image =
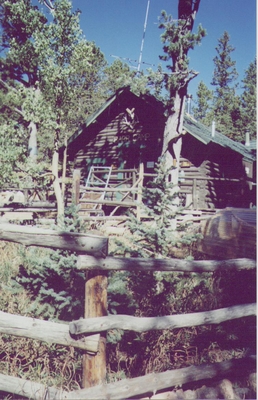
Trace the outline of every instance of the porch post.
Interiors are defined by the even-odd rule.
[[[139,183],[137,195],[137,202],[140,204],[137,207],[137,220],[140,221],[141,213],[141,205],[140,205],[142,202],[142,189],[143,185],[144,171],[144,164],[142,163],[140,163],[139,170]]]

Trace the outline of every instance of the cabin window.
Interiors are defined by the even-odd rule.
[[[245,174],[246,172],[247,177],[252,178],[253,176],[253,174],[252,163],[248,161],[244,160],[243,161],[243,165],[245,169]]]
[[[154,161],[147,161],[147,163],[146,167],[149,168],[153,169],[154,167]]]

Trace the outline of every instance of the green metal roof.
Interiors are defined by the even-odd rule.
[[[239,142],[234,141],[226,136],[215,130],[214,136],[212,136],[211,129],[193,119],[190,115],[185,115],[184,119],[183,128],[198,140],[205,144],[214,143],[219,145],[225,148],[228,148],[240,154],[247,159],[252,160],[252,161],[256,160],[256,150],[254,145],[248,147]]]

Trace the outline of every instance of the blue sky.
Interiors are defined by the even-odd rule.
[[[195,97],[196,90],[200,81],[203,80],[207,86],[210,86],[214,66],[213,59],[216,54],[215,48],[224,31],[229,32],[231,45],[236,48],[232,55],[232,59],[236,61],[236,67],[241,80],[245,71],[256,56],[256,0],[201,0],[199,11],[195,23],[195,29],[200,23],[207,31],[207,35],[203,40],[201,45],[189,52],[190,62],[190,67],[200,73],[189,85],[189,92]],[[87,40],[94,41],[104,54],[110,64],[116,59],[110,55],[138,61],[139,57],[148,0],[72,0],[73,7],[81,10],[81,27]],[[150,0],[150,4],[142,58],[145,63],[154,64],[153,69],[160,63],[159,57],[162,53],[162,45],[160,39],[161,31],[158,27],[158,19],[162,9],[177,19],[177,8],[178,0]],[[148,64],[142,64],[142,68],[147,68]],[[137,63],[129,62],[133,66],[137,66]]]

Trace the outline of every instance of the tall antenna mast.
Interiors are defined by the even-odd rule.
[[[144,44],[146,28],[147,28],[147,23],[149,10],[150,0],[148,0],[146,12],[144,27],[143,36],[141,44],[139,60],[138,63],[137,72],[139,72],[141,67],[142,59],[143,48]]]

